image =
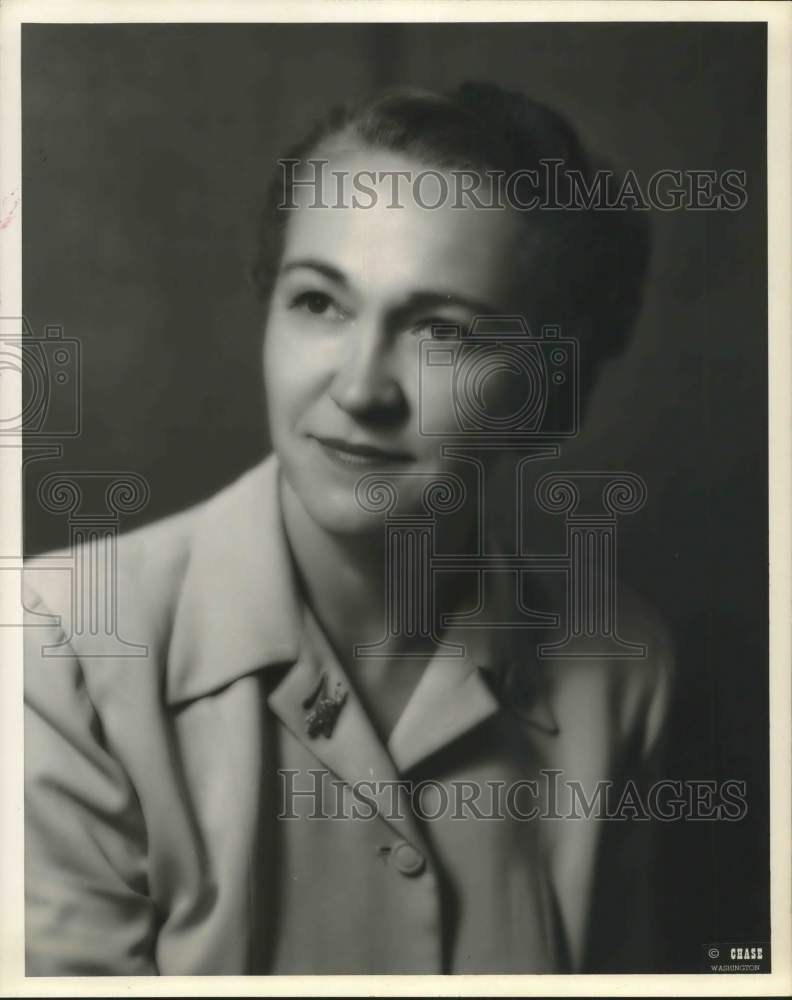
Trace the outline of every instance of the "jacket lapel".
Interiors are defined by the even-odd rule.
[[[399,774],[392,758],[382,743],[357,695],[310,611],[306,609],[304,614],[303,641],[301,652],[295,664],[267,699],[269,707],[294,736],[326,767],[353,788],[358,787],[365,796],[376,804],[378,814],[405,838],[425,848],[424,839],[412,812],[404,787],[399,785]],[[338,691],[346,696],[330,735],[309,735],[306,704],[316,690],[324,675],[328,692]]]
[[[447,641],[461,644],[466,651],[462,659],[439,653],[431,660],[415,689],[389,739],[388,749],[400,772],[404,773],[429,756],[455,741],[496,713],[510,709],[510,705],[503,705],[493,691],[488,675],[496,664],[503,663],[503,652],[499,652],[500,642],[493,638],[494,630],[471,631],[460,628],[451,634]],[[519,712],[521,722],[554,736],[558,729],[547,686],[543,683],[540,667],[532,655],[533,643],[523,642],[509,645],[507,655],[523,669],[530,670],[534,693],[531,699]]]
[[[278,500],[278,466],[273,454],[199,509],[195,517],[191,549],[174,617],[165,684],[166,702],[173,705],[203,696],[263,667],[294,662],[300,650],[301,613],[295,576],[282,524]]]
[[[388,745],[391,756],[403,774],[422,760],[456,740],[499,710],[500,706],[484,680],[480,670],[467,656],[462,660],[437,654],[427,666],[391,734]]]

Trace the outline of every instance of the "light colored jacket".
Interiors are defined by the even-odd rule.
[[[306,733],[304,700],[316,683],[316,666],[302,643],[304,626],[279,515],[276,461],[271,457],[205,503],[119,538],[117,552],[118,634],[142,647],[143,656],[93,656],[73,620],[69,575],[34,559],[26,573],[25,730],[27,975],[239,974],[269,972],[441,972],[442,968],[440,916],[431,868],[420,878],[402,878],[376,856],[384,839],[425,849],[420,830],[411,816],[398,820],[380,815],[351,831],[348,823],[278,823],[277,732],[288,735],[291,756],[349,782],[372,776],[391,779],[499,711],[491,691],[476,677],[431,709],[437,725],[402,717],[384,754],[359,708],[346,706],[332,738],[311,739]],[[643,605],[621,602],[621,633],[648,643],[650,656],[640,661],[601,658],[556,661],[528,722],[539,760],[588,786],[598,779],[647,774],[667,705],[671,654],[663,629]],[[651,970],[650,824],[566,818],[541,824],[548,878],[571,970]],[[280,872],[297,837],[309,862],[289,906],[299,905],[286,954],[274,949],[286,915]]]

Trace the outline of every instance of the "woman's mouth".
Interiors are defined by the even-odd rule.
[[[383,449],[373,445],[359,442],[352,442],[330,437],[311,435],[326,456],[336,463],[345,467],[362,468],[370,467],[377,468],[387,465],[403,464],[412,460],[412,456],[406,452]]]

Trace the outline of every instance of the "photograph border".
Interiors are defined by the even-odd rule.
[[[792,541],[790,534],[790,426],[792,279],[791,187],[792,183],[792,6],[760,2],[547,2],[424,0],[397,2],[393,0],[270,0],[98,2],[91,0],[0,0],[0,98],[2,102],[2,136],[0,140],[0,191],[5,211],[0,223],[0,315],[22,317],[21,262],[23,203],[21,159],[21,27],[22,23],[115,22],[139,23],[286,22],[441,22],[445,21],[608,22],[766,22],[768,31],[768,244],[770,615],[770,761],[772,974],[551,975],[335,976],[25,977],[23,912],[22,629],[0,629],[0,759],[2,763],[2,791],[0,795],[0,996],[205,996],[332,995],[433,996],[592,995],[774,996],[792,993],[790,844],[792,840],[792,742],[790,732],[792,642],[790,636]],[[7,437],[0,451],[0,569],[6,552],[22,552],[21,440]],[[18,574],[0,573],[0,615],[19,611]],[[9,408],[21,400],[21,387],[4,374],[2,386]]]

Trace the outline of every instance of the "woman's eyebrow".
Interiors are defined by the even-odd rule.
[[[479,316],[494,316],[499,314],[499,310],[492,305],[481,300],[460,293],[429,289],[412,291],[399,307],[399,312],[411,312],[418,310],[436,308],[440,306],[457,306]],[[310,269],[347,289],[351,287],[348,277],[339,268],[317,258],[299,258],[283,263],[280,273],[285,274],[297,269]]]
[[[434,308],[441,306],[458,306],[476,315],[483,316],[497,316],[500,311],[490,304],[472,297],[453,292],[445,292],[434,290],[419,290],[411,293],[404,307],[411,310]]]
[[[286,274],[293,270],[303,268],[314,270],[330,280],[348,288],[349,282],[345,274],[340,270],[332,265],[315,258],[300,258],[284,263],[281,269],[281,274]]]

